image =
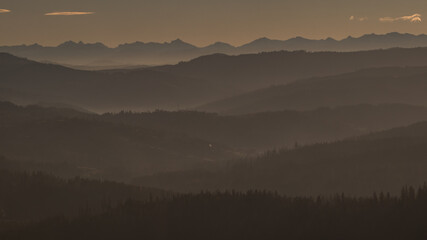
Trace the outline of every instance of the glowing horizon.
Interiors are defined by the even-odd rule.
[[[6,10],[12,9],[13,14],[1,14],[0,23],[1,40],[0,45],[30,44],[35,43],[51,46],[68,41],[102,42],[109,46],[138,41],[145,42],[163,42],[179,38],[200,46],[205,46],[218,41],[238,46],[259,38],[266,37],[272,39],[287,39],[299,36],[311,39],[323,39],[328,38],[341,39],[351,36],[359,36],[372,33],[381,34],[392,32],[410,33],[417,35],[427,33],[427,28],[422,18],[427,12],[427,1],[411,0],[365,0],[353,1],[331,0],[291,0],[287,1],[275,0],[217,0],[213,1],[203,0],[127,0],[125,4],[116,0],[59,1],[55,0],[2,0],[2,7]]]

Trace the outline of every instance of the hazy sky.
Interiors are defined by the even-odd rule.
[[[110,46],[114,46],[120,43],[139,41],[152,41],[163,42],[179,38],[199,46],[203,46],[218,41],[239,45],[261,37],[268,37],[274,39],[286,39],[297,36],[319,39],[330,36],[339,39],[349,36],[358,36],[368,33],[406,32],[416,34],[427,33],[427,25],[423,20],[424,15],[427,22],[427,0],[275,0],[0,0],[0,45],[6,45],[39,43],[43,45],[55,45],[68,40],[91,42],[103,42]]]

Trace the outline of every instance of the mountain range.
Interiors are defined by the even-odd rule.
[[[111,111],[119,111],[124,109],[141,110],[160,108],[177,108],[184,105],[188,107],[201,99],[212,98],[212,94],[206,94],[217,88],[207,81],[203,81],[148,69],[139,69],[134,71],[118,72],[108,72],[76,70],[62,66],[31,61],[2,53],[0,57],[0,70],[2,77],[0,81],[0,99],[7,100],[21,104],[42,103],[63,103],[82,107],[90,110]]]
[[[319,40],[315,40],[298,37],[286,40],[273,40],[264,37],[243,45],[236,47],[226,43],[218,42],[205,47],[199,47],[185,42],[179,39],[169,42],[160,43],[152,42],[146,43],[142,42],[126,43],[113,48],[107,46],[102,43],[88,43],[68,41],[54,47],[42,46],[38,44],[29,45],[3,46],[0,47],[0,52],[6,52],[18,56],[40,61],[54,62],[64,64],[92,66],[96,67],[105,66],[150,65],[174,64],[182,61],[186,61],[200,56],[218,53],[233,55],[266,52],[286,50],[289,51],[301,50],[310,51],[354,51],[395,48],[396,47],[404,48],[427,47],[427,35],[419,35],[405,34],[393,32],[384,35],[370,34],[355,38],[350,36],[341,40],[337,40],[330,38]]]
[[[330,107],[344,105],[398,103],[426,106],[427,100],[425,93],[427,89],[427,67],[386,67],[378,68],[366,69],[348,73],[331,76],[302,79],[286,85],[277,85],[232,97],[201,106],[199,110],[218,112],[224,114],[236,114],[253,113],[261,111],[275,111],[288,109],[301,110],[306,110],[329,106]]]
[[[147,68],[98,71],[77,70],[53,64],[42,63],[16,57],[6,53],[0,54],[0,99],[14,102],[20,104],[37,104],[41,102],[55,105],[59,104],[74,105],[91,111],[102,112],[126,110],[141,111],[160,109],[170,110],[189,109],[208,103],[231,97],[274,85],[281,85],[291,83],[299,79],[332,76],[371,68],[417,66],[427,66],[427,48],[401,49],[395,49],[340,53],[334,52],[277,52],[232,56],[217,54],[197,58],[191,61],[178,64]],[[414,68],[406,68],[407,75],[413,75],[425,70]],[[376,70],[376,76],[390,77],[389,70],[384,68],[383,72]],[[212,111],[217,109],[212,105],[200,109]],[[358,86],[365,86],[367,82],[362,80]],[[400,103],[421,104],[416,101]],[[346,105],[372,102],[361,102],[355,103],[350,102]],[[306,100],[314,99],[314,94]],[[235,106],[231,104],[225,107],[230,108]],[[218,108],[219,112],[227,112],[223,110]],[[272,110],[269,106],[264,110]],[[327,105],[317,105],[322,107]]]

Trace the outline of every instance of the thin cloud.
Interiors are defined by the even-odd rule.
[[[395,18],[389,17],[384,17],[379,19],[380,22],[384,22],[385,23],[390,22],[388,23],[395,22],[405,22],[418,23],[422,22],[422,15],[420,14],[414,14],[410,16],[404,16]]]
[[[52,12],[44,14],[47,16],[67,16],[84,15],[88,15],[95,14],[95,12]]]
[[[368,19],[368,17],[360,17],[350,16],[349,19],[351,21],[357,21],[361,22],[369,20]]]
[[[11,11],[12,10],[4,9],[0,9],[0,13],[10,13]]]

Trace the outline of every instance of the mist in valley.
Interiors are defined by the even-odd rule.
[[[308,13],[305,20],[292,23],[293,9],[300,14],[303,4],[297,1],[260,3],[235,1],[225,3],[247,26],[239,25],[237,20],[228,22],[229,31],[217,27],[230,16],[219,10],[227,7],[218,3],[197,3],[191,0],[168,4],[131,2],[129,6],[120,6],[109,0],[102,7],[93,0],[80,5],[84,10],[74,11],[78,5],[43,0],[41,5],[6,0],[0,7],[0,31],[7,35],[0,43],[0,239],[230,239],[427,239],[427,38],[423,31],[423,12],[411,14],[401,13],[398,1],[384,5],[390,15],[380,11],[355,15],[366,1],[358,3],[310,2],[326,13]],[[286,20],[287,28],[278,31],[272,18]],[[146,31],[144,36],[129,28],[139,25]],[[165,41],[172,34],[190,39]],[[318,22],[318,32],[303,22]],[[100,26],[110,26],[110,32],[101,27],[94,33],[93,22]],[[47,6],[70,10],[53,12]],[[254,9],[262,10],[253,23]],[[339,8],[346,17],[329,10]],[[275,9],[286,9],[287,14],[278,14]],[[33,22],[34,31],[22,22]],[[23,6],[27,4],[35,10],[30,13]],[[163,17],[153,22],[153,14]],[[199,20],[210,27],[201,28]],[[408,1],[407,5],[416,6],[415,1]],[[205,31],[211,29],[214,38]]]

